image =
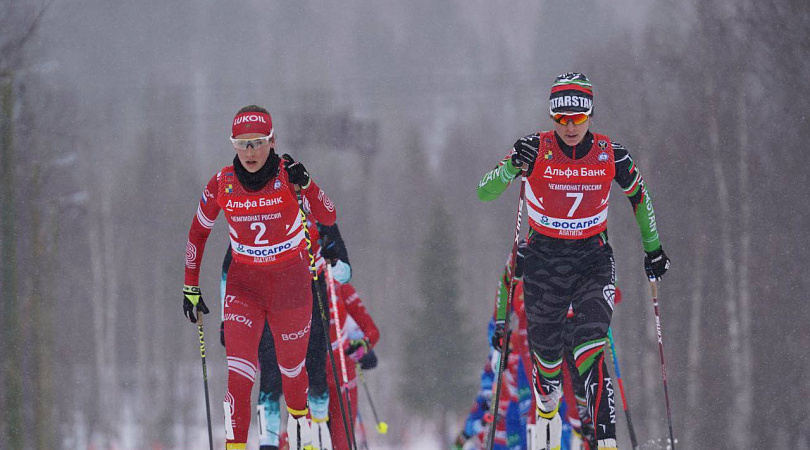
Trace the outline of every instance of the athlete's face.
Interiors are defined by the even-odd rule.
[[[588,130],[590,122],[590,117],[586,121],[578,125],[572,120],[568,120],[566,124],[564,125],[554,121],[555,129],[558,136],[560,136],[565,144],[572,146],[579,144],[584,138]]]
[[[236,152],[241,163],[249,172],[254,173],[261,169],[267,161],[270,152],[275,146],[275,137],[272,137],[268,142],[254,147],[252,144],[245,149],[237,149]],[[245,133],[234,137],[238,139],[251,139],[266,136],[260,133]]]

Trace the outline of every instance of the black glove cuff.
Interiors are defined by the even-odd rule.
[[[663,247],[659,247],[658,249],[650,252],[645,252],[648,258],[652,261],[658,258],[664,254]]]

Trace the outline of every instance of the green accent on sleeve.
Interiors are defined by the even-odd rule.
[[[623,192],[629,197],[633,196],[637,193],[639,188],[640,174],[637,170],[633,179],[630,184],[627,188],[623,188]],[[630,172],[631,174],[634,172]]]
[[[636,195],[639,191],[640,187],[641,186],[637,184],[632,190],[632,191],[626,193],[627,198],[628,197],[632,197]]]
[[[508,298],[508,289],[507,289],[509,277],[508,268],[505,268],[501,277],[499,281],[498,290],[496,300],[496,321],[504,321],[506,316],[506,306]]]
[[[479,200],[484,201],[491,201],[497,198],[504,192],[511,182],[521,171],[512,165],[511,159],[507,157],[499,163],[497,167],[486,174],[479,183],[477,191]]]
[[[655,214],[650,196],[643,180],[639,184],[641,191],[642,199],[635,212],[635,216],[641,233],[643,247],[645,252],[649,252],[657,250],[661,247],[656,221]]]

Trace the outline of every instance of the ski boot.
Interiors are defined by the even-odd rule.
[[[314,444],[317,449],[324,450],[333,450],[330,432],[327,421],[328,421],[329,391],[327,389],[323,394],[319,395],[309,392],[308,395],[308,402],[311,419],[311,427],[313,435]]]
[[[312,431],[315,448],[321,450],[333,450],[330,432],[327,422],[325,420],[313,419],[312,424]]]
[[[561,450],[562,421],[559,414],[559,401],[553,411],[547,413],[538,408],[536,410],[536,423],[532,435],[532,450]]]
[[[278,450],[280,446],[279,439],[281,424],[281,418],[278,400],[273,401],[263,393],[260,393],[259,399],[259,403],[257,407],[259,442],[259,450]]]
[[[591,450],[584,446],[587,445],[583,441],[582,436],[578,430],[572,429],[570,441],[570,448],[573,450]]]
[[[305,415],[298,418],[293,417],[291,413],[288,418],[287,427],[287,431],[290,450],[315,450],[313,443],[313,434]]]
[[[526,427],[527,442],[527,446],[528,450],[534,450],[537,448],[535,444],[536,432],[536,425],[532,423],[528,423]]]
[[[616,439],[609,438],[607,439],[600,439],[598,442],[598,450],[618,450]]]

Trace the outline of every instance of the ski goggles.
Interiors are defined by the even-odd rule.
[[[242,139],[231,137],[230,140],[233,146],[237,150],[247,150],[247,148],[252,146],[255,149],[261,146],[268,144],[273,136],[272,131],[270,135],[254,138],[246,139]]]
[[[589,116],[583,113],[579,113],[575,114],[568,114],[570,115],[562,114],[556,114],[551,117],[557,123],[563,125],[567,125],[569,121],[576,125],[580,125],[584,123],[588,120]]]

